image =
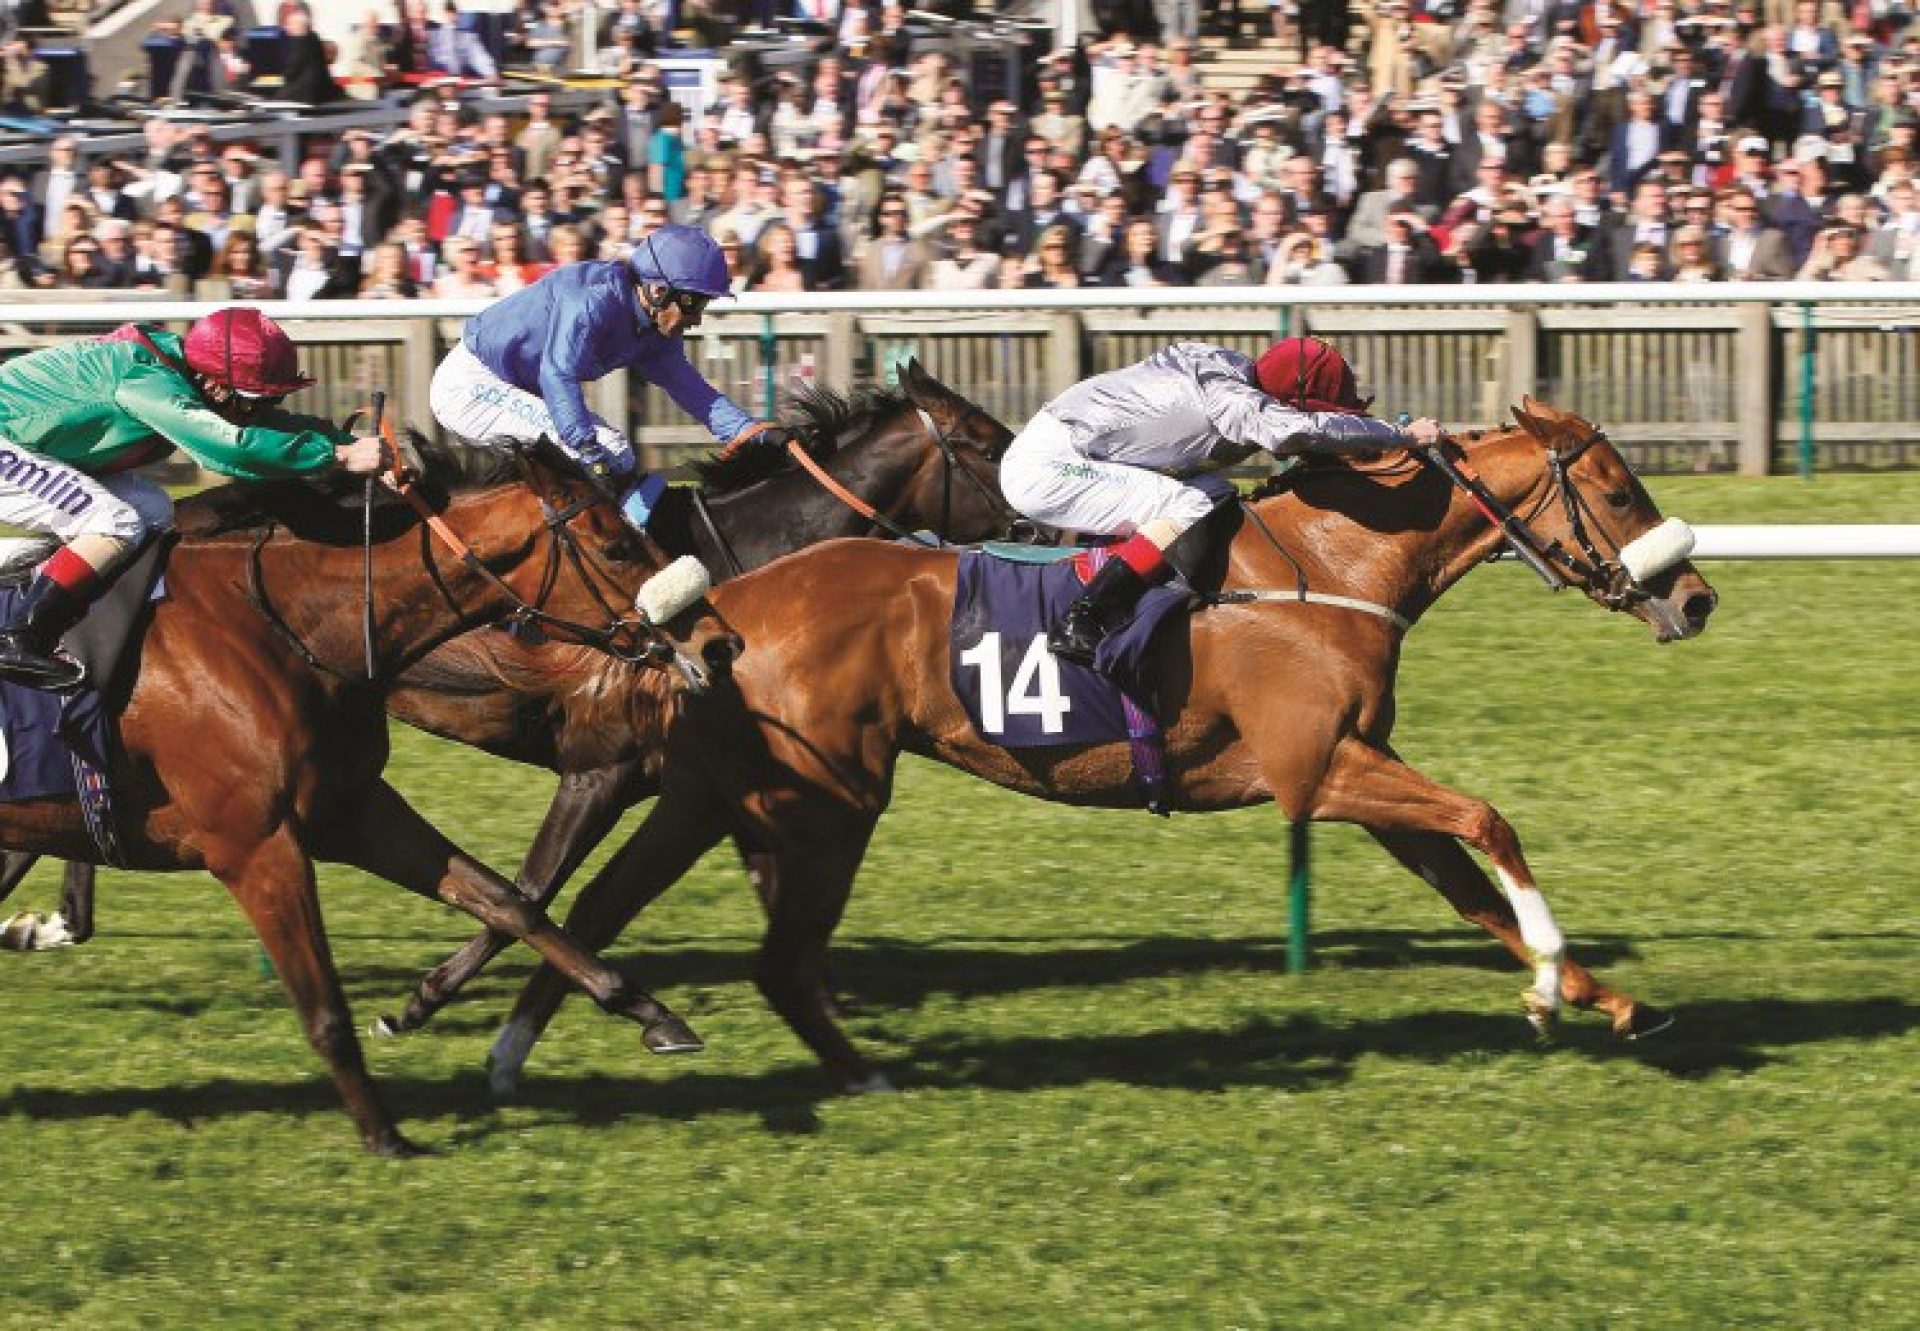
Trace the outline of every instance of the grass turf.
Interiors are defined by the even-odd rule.
[[[1543,590],[1512,566],[1479,572],[1437,609],[1408,648],[1398,741],[1417,766],[1495,801],[1515,822],[1576,949],[1614,983],[1679,1011],[1680,1027],[1645,1047],[1615,1045],[1597,1021],[1576,1019],[1553,1050],[1534,1049],[1517,1011],[1520,970],[1351,829],[1316,834],[1317,969],[1301,981],[1284,976],[1284,827],[1272,811],[1173,821],[1056,809],[910,762],[855,895],[835,959],[856,1037],[905,1087],[899,1096],[835,1099],[748,982],[759,918],[734,866],[711,858],[616,949],[710,1039],[699,1059],[648,1059],[634,1029],[576,1003],[536,1054],[522,1100],[494,1107],[480,1071],[487,1040],[528,963],[517,951],[430,1032],[368,1050],[391,1101],[437,1158],[401,1164],[365,1159],[236,912],[203,876],[105,876],[100,940],[67,954],[0,957],[9,997],[0,1106],[8,1150],[6,1325],[1283,1326],[1913,1326],[1920,1007],[1911,995],[1920,684],[1913,669],[1920,564],[1807,564],[1710,567],[1724,604],[1703,640],[1656,649],[1643,627]],[[461,919],[342,870],[322,878],[336,952],[362,1025],[468,929]],[[404,734],[393,772],[436,821],[491,863],[510,867],[545,803],[551,779]],[[1914,520],[1920,476],[1657,482],[1667,509],[1703,521]],[[43,869],[16,903],[52,901]]]

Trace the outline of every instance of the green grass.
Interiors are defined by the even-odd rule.
[[[716,856],[663,901],[617,951],[694,1021],[711,1045],[698,1059],[648,1059],[633,1028],[574,1004],[535,1056],[523,1101],[494,1107],[480,1071],[488,1037],[528,965],[517,952],[430,1033],[368,1049],[377,1076],[433,1159],[399,1164],[365,1159],[234,910],[204,877],[107,876],[99,941],[68,954],[0,957],[9,995],[0,1093],[8,1270],[0,1322],[22,1326],[834,1326],[1897,1327],[1919,1322],[1920,1001],[1914,997],[1916,812],[1920,807],[1920,564],[1716,565],[1723,607],[1703,640],[1674,647],[1505,566],[1475,575],[1420,628],[1407,653],[1399,741],[1416,765],[1495,801],[1517,825],[1566,930],[1607,979],[1679,1011],[1679,1028],[1646,1047],[1619,1046],[1591,1019],[1537,1051],[1518,1014],[1519,969],[1351,830],[1316,835],[1317,970],[1285,976],[1284,829],[1272,811],[1177,821],[1052,809],[910,762],[854,898],[835,959],[856,1037],[906,1088],[900,1096],[836,1099],[748,983],[758,915],[734,868]],[[468,932],[460,919],[343,871],[323,879],[336,950],[361,1022],[398,1000],[414,974]],[[463,844],[505,868],[528,839],[552,780],[409,736],[398,744],[396,779]],[[1917,519],[1920,476],[1658,482],[1666,508],[1699,521]],[[18,900],[51,903],[44,870]]]

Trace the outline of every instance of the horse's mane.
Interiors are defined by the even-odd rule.
[[[329,545],[358,544],[364,537],[362,506],[364,479],[336,471],[309,479],[222,484],[185,499],[179,504],[176,525],[183,538],[201,540],[258,534],[279,525],[305,539]],[[419,461],[418,491],[434,510],[443,509],[454,495],[496,487],[519,479],[518,459],[509,451],[435,441],[415,431],[407,431],[406,445]],[[384,486],[375,486],[375,541],[385,540],[413,523],[413,511]]]
[[[799,391],[790,402],[782,422],[797,433],[812,458],[822,462],[833,455],[847,431],[883,412],[898,409],[908,401],[903,391],[869,388],[843,394],[815,384]],[[785,453],[774,450],[748,448],[731,455],[717,454],[692,465],[702,486],[715,495],[738,491],[788,471],[795,465]]]
[[[1309,479],[1336,474],[1367,476],[1391,476],[1415,469],[1420,465],[1418,456],[1406,448],[1358,453],[1317,453],[1301,455],[1295,462],[1263,480],[1246,497],[1247,502],[1258,502],[1292,492]],[[1458,442],[1469,446],[1498,432],[1486,429],[1459,432],[1451,436]]]

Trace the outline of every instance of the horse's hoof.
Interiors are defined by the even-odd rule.
[[[1558,1025],[1559,1007],[1543,997],[1533,989],[1524,990],[1521,996],[1526,1018],[1540,1044],[1549,1044],[1554,1040]]]
[[[705,1050],[704,1042],[679,1016],[669,1013],[648,1024],[643,1030],[643,1042],[649,1051],[656,1054],[696,1053]]]
[[[862,1079],[842,1084],[844,1093],[855,1096],[882,1094],[898,1094],[898,1089],[883,1072],[877,1071]]]
[[[398,1037],[402,1032],[396,1018],[383,1015],[374,1019],[370,1024],[368,1030],[369,1036],[376,1039],[388,1039]]]
[[[1628,1012],[1614,1023],[1614,1033],[1624,1040],[1637,1040],[1647,1038],[1664,1032],[1675,1024],[1676,1018],[1671,1012],[1648,1004],[1636,1002]]]
[[[488,1062],[488,1082],[490,1091],[494,1098],[504,1100],[516,1097],[520,1088],[519,1069],[498,1062],[490,1058]]]
[[[433,1154],[431,1149],[418,1145],[396,1130],[368,1143],[368,1149],[374,1154],[383,1158],[398,1159],[423,1158]]]

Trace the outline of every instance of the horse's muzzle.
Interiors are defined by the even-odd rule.
[[[1651,596],[1640,608],[1640,616],[1654,629],[1657,641],[1664,643],[1694,638],[1703,633],[1718,602],[1717,592],[1689,566],[1684,566],[1665,594]]]

